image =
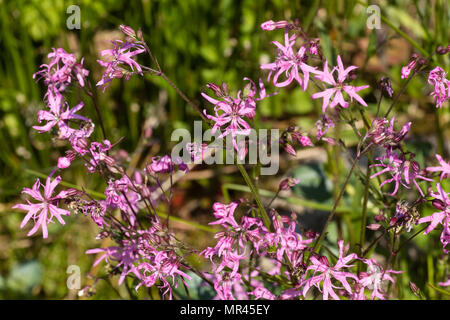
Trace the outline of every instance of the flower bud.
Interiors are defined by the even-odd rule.
[[[216,84],[214,83],[209,83],[205,85],[207,86],[205,87],[207,87],[212,90],[217,97],[222,97],[223,95],[222,89]]]
[[[440,47],[439,45],[436,49],[436,53],[440,55],[444,55],[448,52],[448,48],[444,48],[444,47],[440,45]]]
[[[375,231],[379,229],[381,226],[380,224],[371,224],[366,227],[367,229]]]
[[[288,153],[295,157],[296,156],[296,152],[295,150],[290,144],[286,143],[284,147],[284,150]]]
[[[109,166],[114,166],[115,162],[115,161],[112,157],[105,155],[104,154],[103,161]]]
[[[137,37],[135,32],[131,27],[124,25],[120,25],[120,29],[124,34],[133,38]]]
[[[446,206],[444,202],[438,199],[433,199],[432,202],[433,207],[434,207],[439,210],[444,211],[446,208]]]
[[[290,24],[290,23],[284,20],[276,22],[270,20],[261,24],[261,28],[266,31],[271,31],[275,29],[288,27]]]
[[[85,149],[85,150],[89,148],[89,143],[87,139],[83,138],[79,139],[77,139],[76,142],[77,147],[81,149]]]
[[[416,295],[419,295],[420,294],[420,290],[416,284],[411,281],[410,282],[410,288],[412,292]]]
[[[380,80],[380,86],[382,90],[382,91],[386,92],[389,96],[390,97],[394,96],[393,95],[393,91],[390,80],[388,77],[382,77]]]
[[[295,179],[290,177],[286,179],[285,179],[280,183],[279,188],[281,190],[287,190],[296,185],[300,182],[300,179]]]

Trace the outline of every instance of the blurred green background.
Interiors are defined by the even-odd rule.
[[[260,72],[259,64],[273,60],[276,51],[270,41],[283,39],[283,31],[262,32],[259,25],[266,20],[299,19],[300,25],[312,35],[319,37],[326,57],[334,62],[337,54],[342,54],[346,65],[351,63],[360,67],[358,83],[370,84],[374,90],[367,90],[364,97],[369,104],[369,110],[374,112],[379,92],[375,83],[382,75],[391,77],[395,91],[400,87],[400,68],[405,65],[413,52],[428,56],[438,44],[447,45],[449,41],[449,8],[446,1],[372,1],[382,8],[382,15],[391,25],[383,23],[380,31],[366,28],[368,14],[358,1],[289,1],[285,0],[263,1],[211,1],[189,0],[172,1],[130,0],[80,1],[26,0],[4,1],[0,1],[0,194],[0,298],[76,298],[75,291],[66,289],[67,267],[72,264],[80,265],[83,284],[88,280],[85,275],[91,267],[94,258],[83,254],[87,249],[99,246],[99,241],[95,241],[96,229],[87,218],[72,216],[65,227],[51,226],[49,239],[43,240],[39,234],[27,239],[26,231],[18,228],[24,214],[10,209],[19,200],[22,187],[31,185],[36,178],[36,172],[46,175],[53,169],[65,146],[51,140],[47,134],[39,134],[30,128],[37,123],[36,112],[43,107],[44,85],[31,79],[52,48],[61,47],[85,59],[84,65],[91,71],[90,80],[94,85],[100,78],[102,70],[96,61],[99,57],[99,51],[111,47],[108,41],[122,37],[118,27],[121,23],[142,30],[145,38],[168,76],[189,96],[204,107],[200,94],[208,82],[226,82],[234,93],[244,85],[243,76],[255,79],[268,76]],[[170,150],[169,136],[175,128],[190,128],[199,117],[159,77],[134,77],[128,82],[115,80],[105,94],[97,93],[109,140],[114,141],[125,137],[119,146],[138,168],[150,157]],[[413,121],[413,144],[422,162],[445,144],[436,141],[437,124],[445,139],[448,135],[449,112],[447,108],[437,111],[428,96],[429,92],[423,77],[412,81],[396,112],[396,119]],[[285,128],[293,123],[309,130],[320,113],[321,102],[312,100],[297,87],[292,86],[258,105],[257,126]],[[185,183],[185,193],[179,194],[179,202],[184,203],[193,198],[199,198],[198,205],[184,216],[206,224],[209,220],[208,209],[224,182],[241,182],[238,173],[226,176],[195,180]],[[413,298],[408,289],[409,278],[424,286],[430,280],[433,284],[445,268],[431,258],[437,255],[423,243],[429,254],[416,259],[406,270],[420,266],[411,277],[407,272],[403,277],[405,297]],[[104,184],[100,179],[87,176],[82,162],[76,163],[62,176],[65,181],[99,191]],[[127,292],[116,286],[117,282],[99,280],[95,298],[108,299],[127,297]],[[81,30],[67,30],[66,21],[70,16],[65,9],[74,4],[81,8]],[[69,105],[75,105],[84,97],[74,89],[69,94]],[[150,127],[153,132],[150,144],[142,144],[142,132]],[[433,62],[448,70],[448,58],[435,57]],[[85,99],[86,105],[83,112],[97,121],[91,104]],[[349,147],[354,143],[349,130],[340,132]],[[276,183],[268,179],[263,188],[276,190]],[[355,178],[355,197],[360,196],[359,180]],[[398,34],[399,30],[409,36],[411,41]],[[312,177],[318,169],[314,167],[308,171]],[[95,130],[96,139],[101,139],[101,131]],[[435,292],[427,291],[428,297],[437,297]],[[346,204],[358,208],[359,204],[350,201]],[[328,175],[334,169],[321,167]],[[388,109],[386,98],[381,107]],[[320,196],[317,201],[326,203]],[[276,91],[268,85],[269,92]],[[290,170],[299,164],[294,162]]]

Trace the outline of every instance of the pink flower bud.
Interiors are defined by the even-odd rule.
[[[382,226],[379,224],[371,224],[366,227],[366,228],[370,230],[374,230],[373,231],[377,230]]]
[[[77,190],[72,188],[70,189],[64,190],[59,193],[59,198],[64,199],[68,197],[71,197],[76,195],[80,192]]]
[[[446,209],[445,203],[442,201],[438,199],[433,199],[432,201],[432,205],[437,209],[443,211]]]
[[[120,24],[120,29],[124,34],[134,38],[136,35],[135,31],[130,27],[129,26],[121,25]]]
[[[271,31],[275,29],[282,28],[284,28],[290,25],[290,23],[286,21],[282,20],[282,21],[275,22],[271,20],[270,20],[261,24],[261,28],[266,31]]]
[[[300,182],[300,179],[295,179],[290,177],[286,179],[285,179],[280,183],[279,188],[281,190],[287,190],[296,185]]]
[[[285,151],[295,157],[296,156],[296,152],[294,148],[289,144],[285,144],[284,149]]]

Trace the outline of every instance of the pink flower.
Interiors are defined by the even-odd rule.
[[[317,129],[317,137],[316,135],[317,140],[321,140],[322,138],[327,132],[330,128],[334,128],[334,123],[331,118],[330,118],[324,113],[323,113],[318,121],[316,121],[315,125]]]
[[[299,135],[297,139],[300,144],[305,147],[308,146],[314,146],[314,144],[312,143],[310,138],[306,135]]]
[[[443,282],[438,282],[438,285],[443,286],[445,287],[450,286],[450,277],[447,281]]]
[[[260,89],[260,93],[259,98],[255,98],[256,92],[256,87],[253,81],[247,78],[243,79],[250,81],[250,89],[247,96],[243,97],[241,91],[238,91],[236,99],[229,96],[223,96],[221,101],[215,99],[203,93],[200,94],[208,101],[214,105],[214,109],[215,115],[208,115],[204,109],[205,116],[214,122],[214,123],[211,133],[214,134],[218,130],[222,130],[221,134],[218,138],[222,138],[231,133],[234,148],[239,151],[244,147],[237,145],[236,138],[238,135],[245,136],[249,135],[251,131],[251,127],[243,118],[253,119],[255,117],[256,101],[260,101],[266,97],[266,94],[262,80],[259,81]]]
[[[236,272],[233,276],[228,271],[223,273],[219,273],[215,275],[216,277],[214,281],[214,288],[218,295],[217,297],[222,300],[235,300],[233,293],[233,286],[242,283],[242,278],[240,274]]]
[[[76,153],[73,151],[68,150],[70,151],[66,151],[66,155],[64,157],[60,157],[58,158],[57,167],[60,169],[64,169],[70,166],[71,162],[75,160],[76,156]]]
[[[421,218],[418,222],[419,224],[429,222],[431,222],[425,231],[425,234],[427,234],[436,228],[437,224],[442,224],[443,228],[441,235],[441,241],[443,245],[443,249],[445,253],[449,252],[445,249],[450,240],[450,200],[449,193],[444,191],[440,183],[436,183],[437,193],[431,193],[431,196],[436,200],[432,200],[435,207],[439,208],[440,211],[436,212],[429,216]]]
[[[79,103],[78,105],[71,109],[70,110],[68,104],[64,100],[63,96],[55,89],[49,89],[47,98],[48,103],[49,111],[43,110],[38,111],[38,122],[47,121],[46,125],[40,126],[33,126],[33,128],[37,130],[41,133],[46,132],[56,125],[58,125],[61,139],[68,139],[75,130],[75,129],[70,128],[68,124],[70,120],[77,120],[88,121],[90,120],[80,115],[74,114],[78,111],[85,106],[83,102]],[[63,107],[67,107],[65,111],[62,110]]]
[[[441,107],[444,102],[450,98],[450,81],[446,77],[446,73],[441,67],[437,67],[430,71],[428,79],[428,83],[434,86],[434,91],[430,95],[434,98],[436,103],[436,107]]]
[[[107,88],[108,84],[112,79],[125,77],[126,81],[134,74],[138,74],[143,75],[142,68],[132,57],[146,51],[142,45],[126,41],[114,40],[112,42],[115,48],[104,50],[99,54],[102,56],[109,56],[113,58],[106,62],[100,60],[96,60],[100,65],[106,68],[101,80],[97,84],[97,86],[103,86],[103,92]],[[132,71],[122,68],[127,65]]]
[[[137,285],[136,290],[142,285],[150,288],[158,282],[162,284],[158,287],[165,290],[162,295],[169,293],[169,299],[172,299],[172,289],[170,284],[167,279],[171,279],[173,286],[177,287],[178,285],[177,276],[186,285],[186,280],[192,280],[191,277],[179,269],[180,265],[179,257],[172,251],[155,251],[149,257],[150,262],[146,262],[140,263],[136,268],[141,271],[140,279],[142,281]]]
[[[45,85],[61,92],[72,82],[72,78],[76,78],[81,87],[84,87],[85,83],[85,79],[88,75],[89,71],[83,68],[83,58],[79,64],[76,61],[75,55],[67,53],[64,49],[60,48],[56,49],[52,48],[53,52],[49,53],[48,57],[50,60],[49,64],[41,64],[41,70],[37,72],[33,75],[33,78],[39,77],[44,79]]]
[[[107,166],[111,166],[115,163],[114,159],[107,155],[107,151],[111,149],[111,144],[109,140],[105,140],[101,143],[97,142],[92,142],[89,151],[91,158],[87,164],[86,162],[86,166],[89,172],[93,173],[94,172],[101,167],[101,164],[106,164]]]
[[[386,295],[386,294],[382,289],[382,282],[386,280],[390,281],[393,283],[395,282],[393,278],[388,274],[391,273],[398,274],[403,272],[401,271],[388,270],[384,271],[380,264],[379,264],[373,259],[361,259],[367,266],[367,271],[360,273],[359,278],[359,283],[362,287],[362,292],[366,288],[372,290],[371,299],[373,300],[377,298],[384,300]]]
[[[28,232],[27,236],[32,236],[41,226],[43,234],[43,238],[48,238],[48,231],[47,227],[49,223],[54,223],[53,219],[55,216],[61,225],[66,225],[62,217],[64,215],[70,215],[70,211],[58,208],[58,204],[61,199],[64,199],[76,192],[72,189],[62,191],[55,196],[52,196],[54,190],[61,180],[60,176],[56,177],[52,182],[50,176],[46,180],[45,186],[43,186],[44,194],[40,192],[41,183],[38,178],[31,189],[25,187],[22,192],[27,194],[41,203],[32,203],[27,200],[28,204],[17,204],[12,208],[28,211],[20,226],[20,229],[24,227],[30,219],[33,219],[35,223],[34,227]]]
[[[170,173],[174,171],[174,164],[171,158],[167,155],[166,155],[162,157],[157,156],[152,158],[152,162],[148,168],[149,168],[151,172],[158,173]]]
[[[450,177],[450,162],[445,162],[441,156],[437,154],[435,155],[440,165],[441,166],[431,167],[427,167],[426,169],[427,171],[436,172],[441,172],[440,179],[441,183],[443,179],[448,178]]]
[[[274,86],[279,87],[284,87],[290,84],[295,79],[302,88],[304,92],[307,88],[309,80],[309,73],[317,74],[316,68],[310,66],[306,63],[308,58],[306,54],[307,47],[301,46],[298,51],[294,54],[293,47],[295,43],[296,35],[289,36],[287,28],[285,34],[285,46],[276,41],[271,42],[278,48],[277,57],[275,62],[261,65],[261,69],[270,70],[268,77],[268,81],[274,72],[275,72],[273,79]],[[278,79],[283,73],[287,79],[279,83]],[[303,75],[303,80],[299,74],[299,70]]]
[[[391,177],[380,184],[380,188],[387,183],[395,182],[395,187],[393,191],[390,195],[393,196],[397,193],[400,184],[409,189],[408,185],[412,182],[423,197],[425,196],[423,192],[415,179],[419,179],[427,181],[432,181],[432,180],[421,175],[420,165],[415,161],[408,160],[404,159],[404,155],[399,157],[396,153],[390,153],[392,154],[377,158],[381,163],[371,165],[370,167],[383,167],[384,169],[374,174],[370,177],[371,179],[384,173],[389,173]],[[387,163],[382,161],[388,159]]]
[[[352,267],[354,265],[348,265],[349,262],[358,258],[356,254],[350,254],[344,257],[344,243],[342,240],[338,242],[339,252],[339,257],[337,262],[334,266],[330,266],[328,260],[324,255],[319,258],[312,256],[309,260],[313,263],[305,271],[313,270],[314,274],[309,278],[304,281],[303,295],[306,296],[307,293],[311,286],[316,286],[323,294],[323,299],[327,301],[329,296],[336,300],[340,300],[338,296],[333,290],[338,288],[332,282],[333,278],[342,284],[344,289],[350,294],[352,294],[352,290],[346,278],[354,279],[357,283],[359,277],[349,272],[341,271],[344,269]],[[321,291],[320,284],[322,282],[322,289]]]
[[[406,66],[402,67],[401,72],[401,78],[403,79],[407,79],[410,75],[412,71],[416,68],[417,64],[417,59],[413,57]]]
[[[287,216],[281,216],[274,211],[272,211],[272,223],[275,229],[272,233],[267,232],[261,241],[254,246],[259,250],[272,248],[276,250],[276,257],[278,261],[282,261],[285,253],[292,263],[294,260],[295,253],[301,251],[307,247],[314,239],[304,239],[300,234],[296,232],[296,221]]]
[[[217,202],[213,204],[214,215],[218,220],[210,223],[208,223],[212,225],[219,224],[224,225],[228,224],[233,227],[239,227],[239,225],[236,221],[234,217],[234,212],[238,206],[238,202],[231,202],[231,203],[227,205]]]
[[[257,287],[252,291],[247,294],[252,295],[255,297],[255,300],[261,299],[270,300],[275,300],[276,298],[277,297],[273,294],[267,289],[261,286]]]
[[[324,90],[324,91],[316,93],[311,96],[312,99],[323,98],[322,112],[325,113],[327,107],[333,108],[339,104],[343,108],[347,108],[348,104],[344,99],[343,92],[347,93],[350,97],[351,101],[356,100],[363,106],[367,106],[366,102],[356,93],[370,87],[367,85],[356,87],[346,84],[345,82],[350,72],[358,68],[354,65],[344,69],[344,67],[340,56],[337,57],[338,66],[329,71],[328,66],[328,61],[325,61],[323,72],[321,71],[314,77],[333,87]],[[333,75],[334,71],[338,71],[337,82]]]
[[[119,285],[122,284],[128,274],[131,273],[135,274],[138,279],[142,278],[134,264],[140,257],[138,250],[137,244],[135,240],[122,240],[122,246],[113,246],[105,248],[99,248],[87,250],[86,253],[87,254],[105,253],[94,262],[93,266],[97,265],[103,260],[108,263],[117,262],[117,264],[113,267],[116,269],[122,267],[122,271],[118,281]]]

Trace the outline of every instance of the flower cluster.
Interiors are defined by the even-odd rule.
[[[338,241],[339,257],[335,264],[331,265],[328,258],[324,256],[313,255],[310,259],[311,265],[306,264],[305,255],[310,249],[314,238],[304,238],[297,230],[296,216],[288,217],[279,215],[272,210],[272,223],[274,230],[270,231],[265,227],[261,219],[244,215],[238,224],[235,214],[240,203],[233,202],[228,204],[217,203],[213,204],[214,215],[217,220],[209,224],[220,224],[225,230],[216,234],[217,243],[215,247],[208,247],[200,254],[211,261],[213,268],[212,274],[208,276],[213,280],[218,299],[248,299],[249,295],[259,299],[291,299],[306,298],[312,286],[317,288],[325,300],[329,298],[340,299],[334,289],[343,289],[347,292],[339,294],[356,299],[366,299],[365,289],[372,299],[385,299],[386,295],[382,288],[382,280],[394,281],[389,273],[399,273],[398,271],[388,270],[384,272],[380,265],[373,259],[361,259],[355,254],[344,255],[346,250],[343,241]],[[283,290],[276,296],[266,288],[263,275],[272,277],[274,282],[283,287],[284,281],[292,283],[293,287]],[[267,264],[273,266],[268,270],[258,267],[252,268],[250,273],[243,270],[250,267],[248,260],[251,255],[256,255],[261,259],[265,259]],[[356,274],[351,271],[352,266],[350,262],[360,261],[367,265],[367,271]],[[251,282],[253,290],[246,292],[242,290],[246,282]],[[343,287],[339,287],[336,283],[341,283]],[[353,280],[350,284],[348,279]]]
[[[428,223],[423,229],[427,235],[434,230],[441,231],[440,240],[447,255],[450,238],[450,193],[443,189],[450,176],[450,163],[436,154],[439,165],[421,168],[413,153],[406,150],[403,142],[408,136],[412,122],[406,123],[398,132],[394,127],[394,118],[379,117],[367,122],[363,108],[359,108],[366,130],[365,135],[354,124],[350,103],[356,102],[365,107],[369,106],[358,93],[370,86],[352,84],[357,66],[345,67],[341,55],[337,55],[337,65],[332,68],[324,57],[317,38],[310,38],[297,23],[269,20],[260,25],[265,32],[284,28],[284,44],[273,41],[278,51],[274,61],[260,66],[261,70],[269,70],[268,79],[278,89],[296,83],[304,91],[311,89],[310,82],[315,83],[311,99],[322,99],[319,118],[312,127],[317,141],[346,147],[340,137],[332,138],[326,136],[335,123],[344,122],[353,128],[358,139],[357,155],[321,233],[306,229],[292,209],[290,216],[278,213],[272,205],[280,193],[286,193],[300,182],[300,178],[286,178],[281,181],[272,200],[267,205],[259,197],[260,193],[242,167],[241,172],[254,197],[254,202],[245,198],[228,203],[214,202],[212,209],[215,220],[209,224],[222,229],[214,232],[215,245],[204,248],[195,248],[180,240],[169,227],[172,211],[175,178],[189,172],[193,168],[178,158],[167,155],[157,156],[153,154],[140,168],[130,164],[113,149],[118,143],[107,138],[96,101],[88,79],[89,73],[73,55],[60,48],[47,55],[51,62],[42,65],[34,77],[42,78],[47,89],[44,99],[47,107],[37,113],[39,125],[32,127],[40,133],[48,132],[68,146],[44,184],[38,179],[31,188],[24,188],[22,192],[33,199],[13,207],[26,212],[21,229],[30,221],[35,222],[27,236],[32,236],[41,228],[44,239],[49,237],[49,224],[57,221],[62,225],[66,224],[63,217],[79,213],[92,219],[99,229],[97,239],[111,238],[115,245],[87,250],[86,254],[98,254],[93,266],[105,261],[108,275],[119,275],[119,286],[131,277],[135,290],[158,286],[161,297],[172,299],[176,288],[181,282],[187,289],[193,272],[214,289],[217,299],[307,299],[311,297],[325,299],[385,299],[390,297],[386,284],[395,282],[393,275],[402,272],[393,270],[390,258],[384,268],[368,254],[382,236],[393,236],[391,258],[397,253],[396,241],[404,231],[409,232],[418,224]],[[387,176],[377,187],[394,184],[389,198],[380,192],[370,200],[381,201],[392,214],[378,213],[370,225],[361,224],[360,253],[351,252],[339,229],[337,244],[324,243],[328,225],[338,208],[354,169],[362,156],[381,149],[366,172],[365,214],[373,179]],[[212,134],[230,138],[241,161],[246,157],[248,150],[246,138],[250,136],[258,102],[278,93],[268,95],[261,78],[257,84],[245,77],[247,85],[235,95],[230,95],[227,84],[206,84],[216,97],[201,93],[202,97],[214,106],[212,114],[205,109],[199,113],[212,127]],[[106,69],[97,85],[105,90],[114,78],[126,78],[149,71],[167,81],[177,92],[181,92],[165,75],[143,39],[141,31],[136,32],[129,26],[120,26],[127,39],[112,41],[114,48],[102,51],[100,55],[110,59],[97,61]],[[68,169],[74,161],[83,161],[88,173],[97,175],[103,179],[105,186],[102,193],[88,192],[83,187],[54,192],[61,182],[61,176],[51,179],[56,172]],[[71,108],[65,100],[66,88],[75,85],[91,99],[102,129],[103,139],[96,141],[93,137],[94,125],[92,120],[80,114],[86,103],[82,102]],[[278,141],[289,154],[296,156],[295,145],[313,148],[312,133],[289,124]],[[431,95],[439,108],[450,98],[449,82],[443,69],[436,67],[428,72],[428,83],[435,87]],[[429,62],[415,54],[401,72],[401,78],[406,79],[425,69]],[[197,142],[185,146],[193,161],[203,159],[208,146]],[[189,266],[187,256],[198,254],[211,269],[206,271]],[[133,58],[146,51],[157,67],[158,72],[137,62]],[[363,230],[375,231],[383,228],[385,232],[366,247]],[[420,195],[414,202],[397,198],[414,185]],[[379,81],[382,92],[392,99],[393,90],[388,77]],[[438,211],[421,218],[419,207],[428,201]],[[435,184],[435,193],[430,185],[439,176],[440,181]],[[325,204],[312,203],[312,207],[324,208]],[[423,191],[423,184],[428,184],[427,193]],[[191,105],[185,94],[179,94]]]

